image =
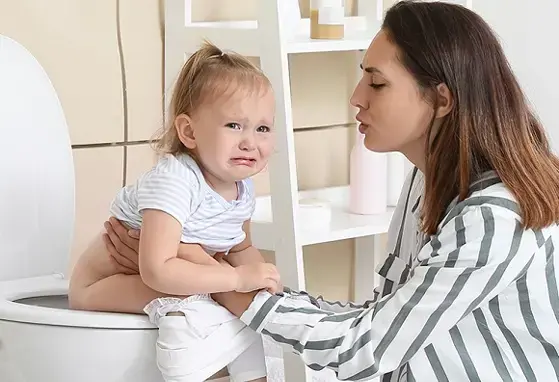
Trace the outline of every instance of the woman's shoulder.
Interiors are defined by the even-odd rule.
[[[482,181],[474,182],[471,187],[469,195],[463,200],[454,199],[447,209],[446,214],[441,223],[443,227],[452,220],[468,215],[471,219],[476,214],[481,221],[487,220],[489,215],[513,220],[520,219],[520,213],[518,204],[515,197],[501,180],[497,176],[493,176]]]
[[[479,211],[482,209],[489,209],[495,214],[503,214],[508,217],[515,219],[521,219],[519,206],[516,198],[509,188],[495,175],[472,185],[469,196],[464,200],[456,204],[455,213],[466,213],[473,210]]]
[[[523,229],[522,213],[516,198],[513,193],[495,174],[486,178],[479,184],[474,183],[471,191],[468,197],[461,201],[452,203],[445,217],[441,223],[441,230],[446,226],[455,231],[456,227],[468,225],[473,227],[477,225],[482,232],[490,230],[496,234],[509,235],[522,235],[526,234],[540,236],[557,235],[558,230],[556,222],[541,229]]]

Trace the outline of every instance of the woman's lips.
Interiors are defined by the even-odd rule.
[[[360,123],[358,129],[361,134],[365,134],[367,130],[369,127],[370,126],[363,123]]]

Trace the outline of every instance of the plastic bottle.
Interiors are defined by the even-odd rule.
[[[387,155],[383,153],[378,153],[368,150],[364,144],[364,135],[357,131],[355,143],[351,151],[350,158],[350,192],[349,209],[351,213],[366,215],[377,214],[385,212],[387,208]]]

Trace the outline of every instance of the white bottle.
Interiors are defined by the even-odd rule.
[[[368,150],[364,144],[364,134],[357,132],[355,143],[351,151],[350,158],[350,193],[349,208],[350,212],[356,214],[369,215],[382,213],[386,211],[387,207],[387,156],[383,153],[378,153]]]
[[[396,206],[397,203],[400,196],[407,172],[406,171],[406,159],[404,155],[398,152],[393,152],[388,154],[388,171],[387,169],[388,177],[387,181],[388,183],[388,206]]]

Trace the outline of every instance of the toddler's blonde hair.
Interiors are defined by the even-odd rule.
[[[167,124],[155,137],[154,148],[159,153],[177,154],[182,152],[188,154],[188,150],[179,139],[174,124],[175,120],[178,115],[184,114],[191,115],[198,106],[207,101],[222,95],[232,86],[241,90],[260,90],[264,87],[271,88],[269,80],[260,69],[245,57],[234,52],[225,52],[206,40],[198,51],[190,56],[182,68],[175,85],[170,103]]]

